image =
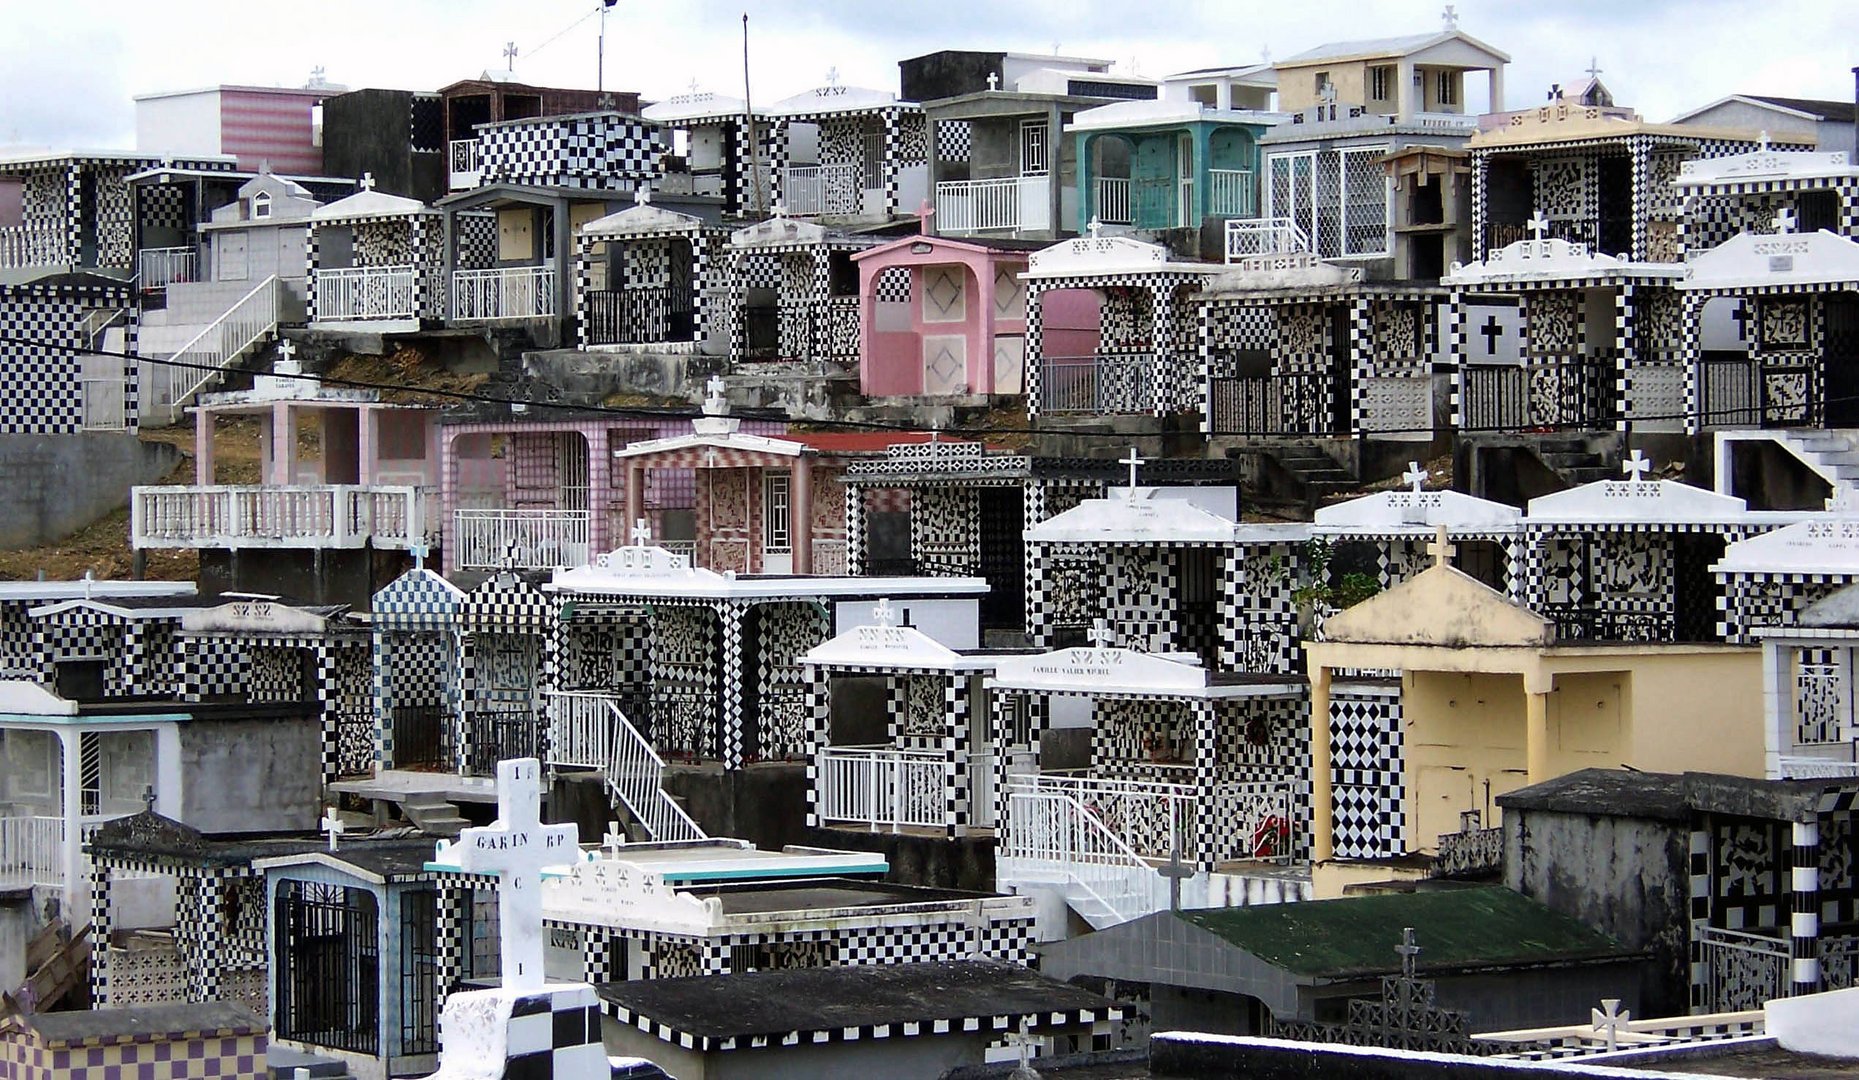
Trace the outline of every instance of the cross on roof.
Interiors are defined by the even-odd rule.
[[[1415,461],[1409,461],[1407,470],[1401,477],[1403,481],[1409,483],[1414,493],[1420,493],[1424,482],[1429,478],[1429,472]]]
[[[607,824],[606,831],[602,838],[602,845],[611,854],[617,856],[619,849],[627,843],[627,838],[617,820],[610,820]]]
[[[424,569],[424,563],[430,552],[430,547],[423,538],[417,538],[410,543],[407,550],[414,561],[414,569],[419,570]]]
[[[1548,229],[1550,223],[1541,210],[1537,209],[1527,221],[1526,226],[1531,233],[1533,239],[1539,241],[1543,239],[1544,234]]]
[[[837,86],[840,76],[836,66],[829,68],[826,74],[826,81],[828,86]]]
[[[1597,79],[1603,70],[1598,65],[1598,58],[1591,54],[1591,60],[1590,65],[1586,72],[1592,79]]]
[[[873,625],[885,628],[896,626],[898,614],[887,597],[879,599],[872,610]]]
[[[1622,472],[1627,475],[1630,481],[1637,482],[1644,480],[1645,476],[1653,467],[1652,461],[1644,456],[1641,450],[1635,448],[1622,463]]]
[[[157,800],[156,792],[152,785],[146,785],[142,798],[145,805],[145,811],[152,814]]]
[[[1118,459],[1120,463],[1128,466],[1129,474],[1129,498],[1134,501],[1138,480],[1138,467],[1146,462],[1139,457],[1136,448],[1132,445],[1126,457]]]
[[[364,173],[359,182],[359,186],[362,191],[373,191],[376,186],[376,181],[371,171]]]
[[[630,531],[631,538],[635,546],[648,546],[652,538],[652,533],[648,520],[643,517],[636,519]]]
[[[1796,220],[1795,214],[1792,209],[1784,207],[1777,212],[1772,220],[1776,232],[1780,234],[1788,234],[1794,231]]]
[[[1403,929],[1401,943],[1395,947],[1395,951],[1400,955],[1403,977],[1410,980],[1414,979],[1417,956],[1424,950],[1415,942],[1415,931],[1411,926]]]
[[[1766,129],[1762,129],[1759,134],[1759,145],[1762,150],[1766,151],[1770,149],[1771,141],[1770,132]]]
[[[568,864],[579,860],[578,831],[573,823],[550,825],[540,821],[541,765],[535,757],[500,761],[497,766],[498,820],[490,826],[463,829],[457,842],[459,867],[471,873],[495,872],[498,877],[502,986],[507,991],[539,990],[544,984],[540,873],[544,867]]]
[[[1092,238],[1097,238],[1101,235],[1102,224],[1101,220],[1098,216],[1094,214],[1087,224],[1087,230]]]
[[[339,848],[339,838],[345,831],[345,827],[338,814],[335,806],[331,805],[326,808],[326,812],[319,825],[320,830],[326,834],[328,839],[328,850],[335,853]]]
[[[507,64],[507,70],[513,70],[514,59],[518,54],[518,48],[515,42],[507,42],[503,50],[502,55],[506,58]]]
[[[635,205],[648,205],[651,201],[651,189],[642,183],[635,187],[634,196]]]
[[[699,91],[699,82],[697,78],[693,77],[688,85],[689,92],[693,95],[696,95]]]
[[[1000,81],[999,75],[994,72],[990,72],[987,77],[988,89],[990,91],[998,90]]]
[[[1437,528],[1435,539],[1427,544],[1427,552],[1434,560],[1436,566],[1448,566],[1456,550],[1455,546],[1450,542],[1448,530],[1445,525],[1441,524]]]
[[[1445,4],[1442,14],[1442,22],[1445,29],[1450,30],[1456,30],[1458,26],[1458,15],[1454,4]]]
[[[1604,1034],[1609,1052],[1618,1049],[1618,1033],[1627,1025],[1631,1018],[1630,1010],[1620,1008],[1620,999],[1603,999],[1601,1009],[1591,1009],[1591,1025],[1597,1034]]]
[[[1086,631],[1086,635],[1096,648],[1103,649],[1114,647],[1114,633],[1110,628],[1106,619],[1099,617],[1094,620],[1090,629]]]
[[[705,411],[710,412],[714,410],[719,413],[727,407],[726,390],[726,383],[720,374],[713,374],[706,383]]]

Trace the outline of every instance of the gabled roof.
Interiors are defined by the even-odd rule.
[[[1828,514],[1728,545],[1723,556],[1711,569],[1718,574],[1792,574],[1859,578],[1859,517]]]
[[[705,224],[699,217],[644,202],[640,202],[627,208],[590,221],[580,226],[579,233],[584,236],[617,237],[636,235],[657,235],[687,232],[703,228]]]
[[[1530,500],[1524,523],[1529,524],[1631,523],[1647,525],[1674,524],[1742,523],[1751,519],[1746,500],[1671,480],[1618,480],[1604,479]]]
[[[1441,525],[1451,534],[1512,531],[1520,527],[1523,514],[1515,507],[1450,490],[1414,491],[1405,489],[1373,493],[1318,509],[1314,516],[1314,534],[1431,534]]]
[[[1845,151],[1826,152],[1768,149],[1760,149],[1747,153],[1723,157],[1687,160],[1681,163],[1679,176],[1672,182],[1681,188],[1765,180],[1806,179],[1819,180],[1859,176],[1859,168],[1851,164]]]
[[[1797,626],[1818,629],[1859,629],[1859,585],[1848,585],[1822,598],[1802,610],[1795,620]]]
[[[1158,98],[1160,99],[1120,101],[1084,110],[1078,113],[1065,126],[1068,131],[1117,130],[1150,126],[1205,122],[1249,125],[1264,127],[1289,122],[1289,114],[1240,109],[1223,110],[1189,100]]]
[[[1124,493],[1085,501],[1026,530],[1023,538],[1029,542],[1132,544],[1157,543],[1233,543],[1238,523],[1183,500],[1159,497],[1156,487],[1140,487]]]
[[[380,190],[364,190],[316,209],[311,216],[313,221],[320,221],[378,217],[409,216],[427,211],[428,207],[419,200],[395,195]]]
[[[1489,61],[1508,64],[1510,56],[1459,30],[1452,29],[1423,34],[1327,43],[1277,61],[1276,67],[1280,68],[1343,60],[1414,57],[1432,51],[1444,52],[1439,47],[1455,41],[1475,52],[1482,52]]]
[[[1859,243],[1823,229],[1812,233],[1760,234],[1743,233],[1689,261],[1685,276],[1675,284],[1680,290],[1712,290],[1811,285],[1850,286],[1859,283]]]
[[[1029,259],[1029,269],[1021,276],[1026,279],[1119,273],[1143,273],[1170,272],[1212,275],[1221,272],[1225,267],[1215,264],[1172,261],[1167,247],[1124,236],[1085,235],[1058,243],[1032,254]]]
[[[663,124],[740,117],[747,111],[745,102],[741,98],[705,91],[700,91],[675,96],[645,107],[640,114],[646,119]]]
[[[1802,118],[1839,123],[1850,123],[1854,121],[1854,102],[1793,98],[1780,96],[1735,94],[1726,96],[1681,114],[1673,119],[1672,123],[1681,123],[1727,103],[1742,103]]]
[[[1322,629],[1324,642],[1455,648],[1478,647],[1544,647],[1552,643],[1554,624],[1453,566],[1440,563],[1400,584],[1327,618]]]
[[[928,669],[937,671],[992,670],[996,661],[990,657],[963,655],[935,640],[913,626],[864,625],[855,627],[813,648],[799,658],[797,663],[836,667]]]
[[[912,234],[892,240],[853,254],[851,258],[856,262],[882,257],[890,253],[902,251],[909,252],[923,244],[934,250],[949,250],[973,252],[1014,261],[1025,261],[1033,253],[1051,245],[1048,241],[1024,240],[1012,238],[993,238],[972,236],[950,237],[933,234]]]
[[[1623,258],[1591,251],[1587,245],[1556,238],[1519,240],[1488,253],[1484,260],[1466,264],[1454,262],[1449,273],[1441,279],[1442,284],[1450,286],[1474,286],[1482,284],[1526,283],[1535,281],[1597,278],[1613,279],[1626,278],[1670,280],[1683,276],[1684,269],[1680,264],[1667,263],[1631,262]]]
[[[877,89],[851,86],[830,85],[807,90],[776,102],[766,110],[773,116],[800,116],[829,113],[865,111],[897,107],[917,108],[914,103],[900,102],[893,93]]]
[[[79,579],[60,581],[22,581],[0,582],[0,602],[26,602],[37,603],[89,597],[161,596],[166,597],[189,596],[196,594],[197,586],[192,582],[173,582],[105,579]]]
[[[0,680],[0,714],[15,716],[73,716],[77,714],[78,708],[76,703],[61,697],[39,683],[20,680]]]

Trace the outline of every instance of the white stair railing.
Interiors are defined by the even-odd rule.
[[[1227,220],[1225,230],[1226,262],[1231,263],[1250,256],[1309,253],[1312,249],[1309,237],[1301,226],[1289,217],[1259,217]]]
[[[185,405],[201,391],[223,378],[226,370],[253,347],[275,335],[278,324],[278,277],[273,274],[251,290],[171,356],[166,364],[143,363],[140,381],[145,409],[165,411],[169,424],[176,421]]]
[[[664,763],[649,742],[630,722],[610,695],[585,691],[548,691],[550,743],[548,753],[549,762],[600,769],[606,778],[611,792],[657,842],[705,839],[706,835],[662,786]]]
[[[1060,878],[1069,900],[1097,928],[1135,919],[1156,909],[1155,889],[1161,879],[1153,867],[1072,796],[1051,791],[1021,790],[1010,793],[1007,835],[1000,848],[1001,858],[1034,865]]]

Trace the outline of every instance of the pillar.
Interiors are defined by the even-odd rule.
[[[968,835],[975,815],[969,799],[974,789],[970,743],[970,714],[973,704],[970,689],[970,674],[964,671],[955,671],[940,676],[943,683],[945,728],[942,736],[943,756],[945,836],[950,839]]]
[[[813,462],[810,456],[804,453],[796,457],[791,473],[791,486],[789,506],[793,572],[800,575],[812,574],[812,556],[813,537],[811,530],[812,506],[812,480]]]
[[[194,954],[189,958],[190,976],[190,992],[193,1001],[206,1002],[219,1000],[221,993],[221,972],[219,943],[224,942],[226,930],[220,881],[209,871],[201,869],[191,872],[186,883],[191,889],[195,906],[195,938],[188,944]]]
[[[1548,697],[1553,678],[1544,674],[1536,678],[1525,676],[1526,710],[1526,767],[1528,784],[1537,784],[1550,778],[1548,715]],[[1540,690],[1537,685],[1539,677],[1542,684]]]
[[[1312,831],[1311,858],[1313,866],[1330,861],[1333,854],[1334,824],[1334,802],[1330,723],[1331,684],[1332,672],[1329,667],[1317,664],[1310,670],[1312,735],[1311,740],[1312,779],[1311,812]]]
[[[632,527],[645,515],[644,504],[644,489],[646,481],[646,469],[637,465],[630,464],[626,467],[624,501],[626,518],[624,527],[628,536]]]
[[[743,605],[736,603],[723,603],[716,608],[720,635],[720,666],[717,689],[719,698],[719,757],[726,771],[740,770],[744,765],[744,738],[747,719],[744,714]]]
[[[1047,232],[1055,239],[1062,235],[1065,225],[1063,218],[1063,167],[1063,117],[1055,101],[1046,111],[1048,168],[1047,172],[1049,216]]]
[[[215,483],[215,459],[214,455],[215,413],[204,409],[196,411],[194,443],[196,466],[196,484],[210,486]]]
[[[1206,699],[1195,699],[1192,704],[1194,727],[1194,782],[1197,806],[1201,811],[1195,815],[1194,835],[1182,837],[1183,863],[1191,861],[1198,870],[1213,872],[1216,847],[1214,829],[1216,824],[1212,797],[1217,766],[1218,747],[1217,716],[1213,701]]]
[[[1790,902],[1790,996],[1817,993],[1820,988],[1820,972],[1818,952],[1819,924],[1819,841],[1817,820],[1791,823],[1792,841],[1790,852],[1791,889]]]
[[[91,1008],[96,1009],[108,1007],[111,1003],[109,984],[110,964],[109,942],[113,931],[113,922],[111,906],[111,871],[107,864],[99,860],[93,866],[90,879],[91,916],[89,939],[91,943],[90,968]],[[67,821],[76,820],[68,812]]]
[[[1792,677],[1794,648],[1772,639],[1762,641],[1763,657],[1762,667],[1764,711],[1765,716],[1764,735],[1765,776],[1771,780],[1782,778],[1781,758],[1792,745],[1793,683]]]
[[[828,670],[812,664],[805,664],[802,668],[806,691],[806,706],[808,748],[805,762],[806,784],[806,823],[812,829],[824,825],[819,815],[821,773],[820,766],[822,752],[831,742],[831,695]]]
[[[375,483],[378,463],[379,425],[381,410],[375,407],[364,407],[358,410],[357,423],[357,481],[360,486],[369,487]]]
[[[287,486],[293,483],[297,457],[296,411],[292,404],[286,401],[273,402],[272,409],[269,464],[269,484]]]
[[[608,536],[611,521],[612,493],[611,489],[612,461],[609,449],[609,432],[606,427],[597,425],[583,432],[588,463],[589,550],[591,558],[623,544],[633,520],[623,521],[619,537]]]
[[[62,841],[61,862],[67,884],[63,900],[67,919],[75,922],[76,906],[80,885],[78,874],[83,864],[81,831],[78,826],[81,816],[81,771],[80,732],[61,728],[56,733],[60,747],[61,781],[61,815],[64,826]],[[95,957],[107,951],[107,938],[93,937],[93,965],[97,962]],[[107,876],[104,887],[107,899]]]
[[[1501,63],[1492,67],[1489,74],[1489,111],[1494,113],[1504,111],[1504,68]]]

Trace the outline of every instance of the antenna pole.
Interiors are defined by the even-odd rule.
[[[743,38],[744,102],[745,119],[747,126],[750,166],[749,174],[750,202],[756,216],[764,214],[764,187],[761,181],[758,132],[752,104],[749,68],[749,15],[745,12],[742,16]]]

